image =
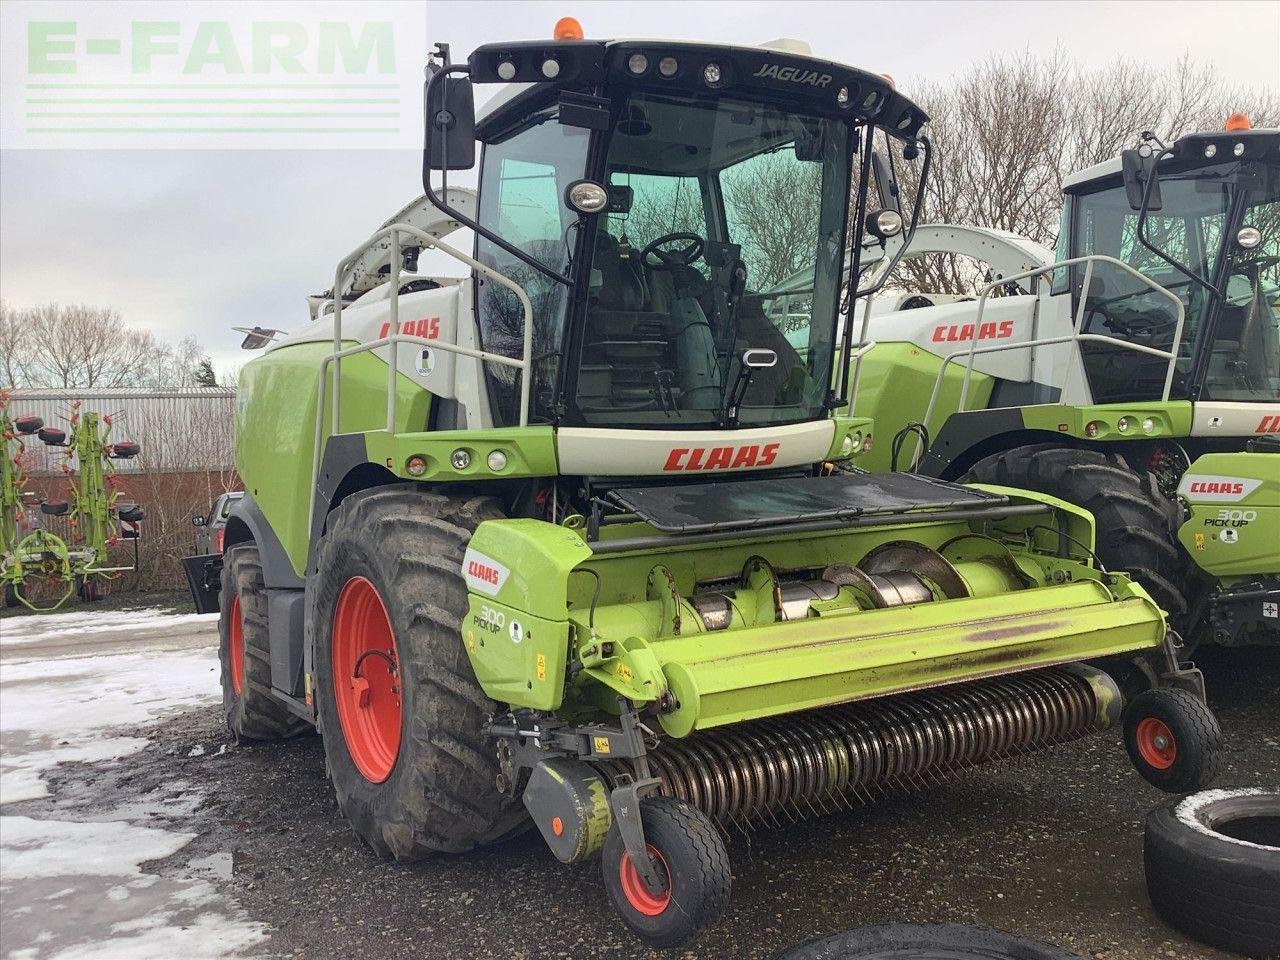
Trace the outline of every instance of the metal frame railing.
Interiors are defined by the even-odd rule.
[[[335,272],[333,310],[333,352],[321,360],[317,400],[311,489],[313,506],[324,438],[324,416],[326,400],[331,404],[331,435],[341,434],[341,362],[343,358],[389,346],[387,386],[386,432],[395,433],[397,409],[398,346],[402,343],[412,344],[518,369],[521,373],[519,426],[527,426],[530,405],[533,337],[533,307],[528,295],[518,284],[490,267],[410,224],[394,223],[379,230],[340,262]],[[399,301],[402,278],[401,236],[413,237],[424,248],[435,249],[467,265],[474,271],[513,291],[520,302],[523,313],[523,350],[519,359],[459,345],[451,342],[395,332],[379,339],[344,348],[342,328],[342,287],[351,276],[354,265],[367,250],[386,239],[390,240],[390,271],[387,301],[389,330],[399,331]],[[328,374],[332,370],[332,389],[330,397]],[[458,317],[458,327],[469,318]]]
[[[1082,377],[1085,373],[1079,344],[1083,342],[1105,343],[1138,353],[1167,358],[1168,364],[1160,402],[1167,401],[1171,392],[1185,321],[1185,307],[1178,296],[1124,262],[1110,256],[1094,254],[1060,261],[992,282],[983,288],[978,301],[978,310],[973,322],[975,334],[968,347],[947,355],[940,366],[922,422],[928,424],[933,417],[949,365],[961,356],[966,357],[966,369],[956,409],[963,412],[967,401],[975,360],[978,355],[1014,350],[1030,350],[1042,346],[1070,344],[1076,347],[1069,359],[1062,383],[1068,382],[1072,364],[1077,366]],[[1073,320],[1071,335],[1067,335],[979,347],[977,334],[987,303],[993,291],[1025,279],[1036,279],[1040,285],[1049,280],[1052,272],[1085,263],[1080,303]],[[1104,263],[1118,268],[1173,303],[1177,314],[1172,342],[1167,351],[1104,335],[1081,333],[1095,263]],[[923,439],[918,436],[913,463],[923,454]]]

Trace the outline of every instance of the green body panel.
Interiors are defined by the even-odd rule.
[[[1164,621],[1155,604],[1135,589],[1132,597],[1118,602],[1101,583],[1087,582],[1018,591],[1002,597],[995,613],[989,597],[944,601],[886,610],[867,611],[749,629],[666,639],[653,645],[680,708],[660,719],[667,733],[678,736],[700,729],[783,713],[1049,665],[1108,656],[1158,646],[1164,635]]]
[[[1205,454],[1192,463],[1178,491],[1189,512],[1189,517],[1179,529],[1179,540],[1197,565],[1211,575],[1225,579],[1280,572],[1280,454],[1237,452]]]
[[[1028,406],[1020,409],[1026,429],[1046,431],[1076,438],[1102,442],[1187,437],[1191,431],[1193,408],[1190,401],[1168,401],[1137,404],[1119,404],[1076,406],[1053,404]],[[1121,421],[1127,418],[1134,424],[1127,430],[1121,430]],[[1143,423],[1148,422],[1151,429],[1144,429]],[[1092,433],[1088,429],[1091,424],[1096,426]]]
[[[578,532],[538,520],[514,519],[481,523],[470,541],[464,563],[464,575],[473,586],[469,596],[469,611],[463,622],[463,639],[475,672],[487,694],[494,699],[544,710],[556,710],[561,704],[570,643],[569,594],[573,581],[592,580],[589,576],[570,577],[575,567],[589,557],[591,553]],[[475,577],[476,565],[506,571],[498,585],[486,585],[492,595],[473,588],[486,582]]]
[[[835,428],[831,447],[828,453],[828,459],[836,459],[852,457],[858,457],[861,466],[864,450],[869,450],[871,446],[874,421],[870,417],[841,415],[837,414],[833,419]]]
[[[369,461],[382,464],[404,479],[443,482],[556,476],[558,470],[554,432],[550,425],[541,426],[387,434],[384,430],[366,434]],[[466,451],[470,459],[469,465],[460,471],[451,464],[451,454],[458,449]],[[410,457],[423,457],[426,461],[426,472],[414,475],[408,472],[406,464]],[[501,452],[508,462],[502,470],[496,472],[488,466],[488,457],[495,452]]]
[[[302,576],[308,554],[316,408],[321,361],[333,352],[332,342],[316,342],[280,347],[245,365],[241,372],[237,395],[236,426],[236,463],[245,489],[251,493],[287,552],[295,572]],[[344,433],[376,431],[384,435],[386,426],[387,364],[368,352],[342,360],[341,426]],[[426,426],[432,396],[402,376],[398,382],[397,431],[418,431]],[[327,401],[324,416],[324,436],[330,436],[330,409]]]
[[[513,705],[575,713],[616,709],[616,696],[661,705],[660,722],[675,737],[712,726],[899,691],[1156,647],[1165,635],[1164,617],[1145,592],[1122,575],[1106,579],[1089,565],[1078,546],[1056,557],[1057,535],[1044,517],[1010,517],[998,522],[1000,541],[980,522],[951,521],[692,543],[673,537],[668,545],[629,552],[595,555],[578,530],[534,520],[494,520],[479,526],[463,563],[471,594],[463,638],[478,680],[488,696]],[[802,575],[838,563],[856,563],[878,546],[896,542],[920,543],[944,554],[965,584],[968,598],[949,599],[935,582],[932,602],[879,610],[855,588],[842,587],[835,599],[813,602],[806,618],[782,619],[777,610],[775,573]],[[723,630],[709,631],[688,599],[700,584],[733,582],[731,623]],[[1082,544],[1093,544],[1092,518],[1084,511],[1051,497],[987,487],[1021,502],[1044,502],[1058,508],[1067,533]],[[654,533],[642,523],[604,527],[610,539]]]
[[[891,468],[891,438],[907,423],[924,419],[943,359],[910,342],[885,342],[878,344],[863,358],[855,413],[873,418],[877,426],[880,440],[858,461],[859,465],[874,472],[885,472]],[[964,375],[964,365],[953,363],[948,368],[935,408],[936,412],[927,425],[931,436],[936,437],[946,419],[958,406]],[[971,382],[965,409],[982,409],[987,406],[993,385],[992,377],[974,372]],[[913,445],[909,442],[904,450],[908,458]]]

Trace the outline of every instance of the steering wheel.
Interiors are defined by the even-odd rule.
[[[1280,256],[1270,255],[1265,255],[1249,260],[1242,260],[1236,264],[1233,272],[1244,272],[1239,268],[1255,268],[1260,271],[1268,269],[1280,262]]]
[[[646,267],[655,270],[671,270],[678,267],[691,265],[701,258],[706,243],[699,235],[689,232],[676,232],[661,236],[645,246],[641,254],[642,261]],[[665,251],[658,248],[664,245],[684,240],[687,245],[674,251]]]

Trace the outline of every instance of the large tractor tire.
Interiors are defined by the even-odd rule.
[[[357,832],[379,855],[405,861],[438,852],[459,853],[502,838],[525,824],[523,804],[499,794],[497,753],[481,732],[485,718],[496,709],[478,685],[461,640],[461,622],[467,610],[467,590],[460,571],[466,545],[479,522],[504,516],[493,498],[444,494],[410,484],[380,487],[347,497],[331,516],[320,547],[309,621],[314,632],[316,692],[328,770],[340,808]]]
[[[267,595],[258,549],[251,544],[236,546],[225,555],[221,577],[219,630],[223,707],[228,729],[237,742],[279,740],[299,734],[310,728],[310,723],[290,712],[271,692],[271,674],[267,616]]]
[[[1120,456],[1092,450],[1041,444],[1018,447],[980,460],[962,480],[1022,488],[1055,496],[1090,510],[1096,521],[1096,554],[1108,570],[1128,573],[1141,584],[1168,615],[1173,628],[1186,637],[1188,602],[1185,591],[1190,572],[1177,544],[1178,505],[1161,494],[1153,474],[1135,472]]]

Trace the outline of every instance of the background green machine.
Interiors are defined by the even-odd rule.
[[[845,271],[844,242],[909,234],[919,211],[902,212],[886,151],[929,172],[925,115],[880,76],[813,57],[793,40],[753,48],[667,41],[593,41],[569,20],[552,40],[487,44],[456,65],[442,46],[427,69],[424,192],[339,263],[331,289],[310,299],[311,324],[268,345],[242,372],[237,399],[237,466],[246,490],[227,522],[224,554],[187,559],[198,605],[220,610],[223,705],[237,739],[276,739],[318,726],[339,808],[376,853],[398,859],[466,851],[534,825],[563,862],[599,855],[604,892],[626,925],[653,946],[678,947],[718,918],[729,898],[728,830],[826,811],[1119,725],[1136,768],[1163,790],[1195,789],[1214,778],[1220,738],[1197,671],[1179,662],[1160,608],[1139,584],[1094,562],[1094,518],[1055,496],[997,484],[962,486],[916,475],[871,475],[847,463],[867,447],[873,423],[848,404],[852,329],[837,326],[842,291],[859,270]],[[760,184],[804,183],[815,205],[807,234],[770,267],[751,199]],[[470,269],[463,280],[418,272],[419,259],[448,257]],[[476,166],[479,140],[479,193],[449,184],[449,172]],[[465,226],[477,235],[473,255],[441,239]],[[472,84],[503,84],[476,117]],[[850,290],[855,306],[876,289]]]
[[[963,254],[987,265],[989,283],[975,300],[900,296],[898,309],[865,316],[864,339],[877,342],[859,369],[858,411],[876,417],[880,444],[863,462],[877,471],[912,467],[935,477],[1002,483],[1050,492],[1088,508],[1099,522],[1098,556],[1110,567],[1131,571],[1167,612],[1189,646],[1206,641],[1230,644],[1280,641],[1280,287],[1280,132],[1252,129],[1237,115],[1223,132],[1188,134],[1167,147],[1151,136],[1121,158],[1068,179],[1057,259],[1021,238],[968,228],[926,227],[906,255]]]
[[[81,413],[75,401],[69,418],[70,432],[46,426],[37,416],[10,417],[7,396],[0,408],[0,428],[6,447],[0,485],[0,506],[4,507],[0,527],[0,574],[6,605],[17,602],[39,612],[57,609],[77,590],[83,600],[95,600],[100,594],[99,581],[113,579],[126,570],[136,569],[136,551],[134,566],[109,566],[108,548],[117,542],[117,521],[141,522],[144,512],[136,503],[119,503],[111,460],[136,457],[140,446],[132,441],[108,443],[113,421],[95,412]],[[48,499],[38,505],[42,517],[66,517],[76,537],[71,544],[40,524],[32,524],[22,495],[25,481],[23,437],[34,436],[50,447],[64,448],[67,461],[75,460],[74,472],[68,461],[62,468],[71,487],[71,501]]]

